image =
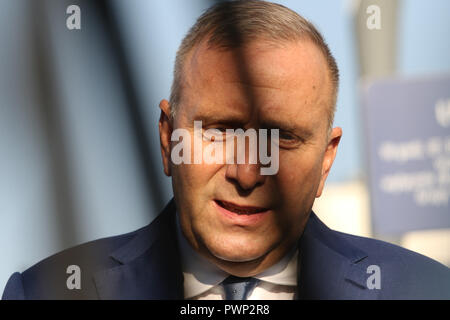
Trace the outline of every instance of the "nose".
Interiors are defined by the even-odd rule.
[[[233,157],[234,157],[233,161],[229,162],[227,157],[226,172],[226,179],[234,183],[242,190],[247,192],[265,183],[265,175],[261,175],[261,165],[259,157],[258,138],[252,139],[250,134],[248,140],[244,133],[244,138],[240,137],[235,137],[231,142],[234,148]]]
[[[226,178],[232,180],[238,184],[240,188],[247,191],[251,190],[258,186],[263,184],[265,180],[265,176],[261,175],[260,168],[260,164],[252,164],[246,163],[244,164],[228,164],[226,170]]]

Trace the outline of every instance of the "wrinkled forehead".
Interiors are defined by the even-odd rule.
[[[256,85],[272,82],[283,81],[279,85],[299,86],[306,81],[316,85],[325,84],[328,73],[326,61],[321,51],[310,40],[300,40],[289,42],[277,42],[265,40],[254,40],[246,45],[236,48],[212,47],[205,40],[191,50],[184,67],[186,82],[191,83],[196,80],[213,81],[250,81]]]
[[[201,101],[205,103],[221,102],[222,106],[233,109],[241,110],[243,104],[263,106],[268,105],[268,100],[280,104],[284,103],[317,106],[315,109],[322,108],[325,113],[332,94],[332,87],[325,58],[320,50],[311,42],[306,40],[280,43],[256,40],[242,47],[230,49],[226,48],[210,47],[205,40],[195,47],[188,56],[185,63],[182,99],[187,103],[182,103],[191,108]],[[294,115],[296,110],[289,109]]]

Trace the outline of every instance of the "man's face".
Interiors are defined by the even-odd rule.
[[[257,274],[277,262],[298,239],[309,216],[315,197],[320,196],[324,182],[334,159],[341,132],[340,128],[336,128],[328,135],[328,110],[332,93],[332,86],[326,62],[318,48],[308,41],[295,42],[276,45],[255,41],[245,47],[231,50],[211,49],[204,43],[193,49],[185,63],[182,97],[173,124],[168,119],[170,107],[165,99],[160,104],[162,111],[160,127],[163,160],[166,174],[172,175],[174,195],[184,234],[194,249],[226,271],[241,276]],[[203,130],[214,128],[221,130],[242,128],[267,129],[279,129],[279,169],[276,175],[261,176],[259,164],[188,164],[174,165],[170,159],[170,152],[174,145],[170,140],[172,129],[183,128],[190,132],[194,149],[194,120],[202,121]],[[203,140],[203,148],[213,142]]]

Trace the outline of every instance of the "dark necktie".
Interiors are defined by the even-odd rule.
[[[224,289],[225,293],[225,300],[246,300],[250,292],[255,288],[259,281],[260,280],[253,278],[249,277],[243,278],[234,276],[230,276],[221,283]]]

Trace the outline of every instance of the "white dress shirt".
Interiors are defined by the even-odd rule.
[[[219,284],[230,275],[228,274],[204,258],[193,249],[182,234],[177,213],[177,228],[178,242],[181,254],[182,270],[184,277],[184,295],[185,299],[200,300],[223,300],[225,297],[223,287]],[[291,300],[295,298],[297,286],[297,263],[298,251],[295,247],[280,261],[268,269],[253,277],[260,280],[248,297],[248,300]]]

